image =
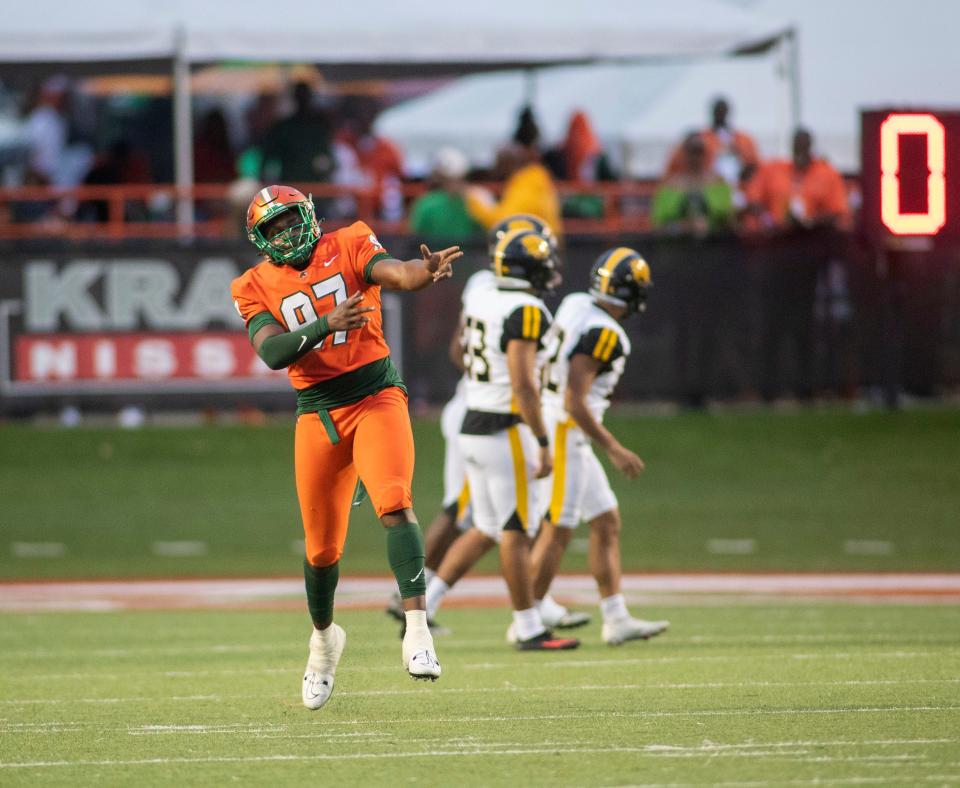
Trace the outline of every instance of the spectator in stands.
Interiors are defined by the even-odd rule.
[[[801,128],[796,131],[793,140],[793,156],[791,160],[770,160],[763,163],[748,182],[745,189],[749,212],[760,217],[761,227],[768,228],[831,226],[842,226],[848,224],[849,208],[844,182],[837,170],[825,160],[813,155],[813,138],[809,131]]]
[[[511,214],[525,213],[541,217],[558,235],[562,234],[562,227],[559,194],[549,171],[542,162],[538,144],[540,132],[529,106],[521,112],[513,143],[500,150],[498,154],[497,170],[506,180],[500,201],[495,201],[487,191],[476,187],[468,187],[465,193],[468,212],[484,229],[488,229]]]
[[[655,191],[651,212],[651,220],[654,226],[676,234],[700,237],[730,229],[733,225],[735,216],[731,185],[709,168],[706,146],[702,135],[696,131],[687,135],[683,145],[683,169],[667,178]]]
[[[99,186],[123,184],[143,184],[152,182],[149,160],[144,152],[134,147],[128,139],[122,138],[115,141],[104,151],[97,156],[91,169],[83,181],[84,185]],[[81,221],[106,222],[109,218],[109,202],[105,200],[88,200],[80,203],[77,212],[77,219]],[[124,220],[132,215],[138,220],[146,220],[146,210],[143,202],[127,201],[124,206]]]
[[[277,95],[271,92],[261,92],[245,112],[245,124],[247,135],[245,146],[238,156],[236,168],[241,178],[259,181],[263,166],[263,146],[270,129],[275,125],[277,118]]]
[[[355,97],[344,102],[342,110],[343,121],[336,135],[337,141],[347,145],[353,150],[356,160],[370,187],[378,197],[378,212],[384,219],[397,220],[403,216],[403,206],[400,186],[403,176],[403,164],[401,151],[389,140],[376,134],[373,127],[379,108],[375,100],[368,97]]]
[[[306,184],[330,181],[335,168],[335,163],[331,148],[332,130],[329,118],[313,107],[313,93],[309,84],[301,81],[293,84],[292,97],[295,109],[292,114],[276,123],[267,133],[262,150],[261,180],[268,182],[282,182],[296,184]]]
[[[213,109],[202,118],[199,129],[194,140],[194,180],[198,183],[220,183],[225,184],[233,182],[237,175],[234,152],[229,137],[226,119],[221,109]]]
[[[589,119],[585,112],[578,110],[571,115],[567,132],[562,145],[563,165],[563,179],[583,184],[616,180],[617,176]]]
[[[759,162],[755,141],[749,134],[733,128],[730,123],[731,106],[728,100],[720,96],[713,103],[711,109],[711,125],[701,132],[705,148],[706,167],[734,186],[748,179],[755,169]],[[665,178],[687,170],[686,155],[683,144],[675,149],[669,161]]]
[[[774,235],[763,249],[762,292],[764,317],[761,353],[762,373],[761,390],[765,400],[773,401],[781,393],[780,366],[783,340],[787,340],[795,355],[796,376],[794,391],[799,399],[812,397],[814,382],[813,355],[813,313],[817,279],[837,251],[839,239],[834,230],[848,224],[849,208],[842,176],[827,162],[813,154],[813,136],[805,129],[797,129],[793,139],[792,160],[774,160],[763,163],[746,187],[749,214],[759,220],[759,226]]]
[[[68,112],[71,82],[65,75],[54,75],[41,84],[33,107],[26,118],[23,132],[27,150],[27,160],[23,180],[25,184],[68,188],[80,185],[93,163],[94,157],[91,147],[81,143],[70,143]],[[14,205],[14,213],[20,221],[50,220],[57,222],[75,212],[77,205],[72,198],[57,201],[20,203]]]
[[[409,220],[411,233],[440,245],[468,242],[481,237],[483,228],[469,215],[463,195],[465,184],[464,179],[469,169],[469,163],[465,155],[455,148],[447,147],[437,151],[434,157],[431,175],[432,189],[417,199],[412,206]]]
[[[582,188],[600,181],[614,181],[617,177],[586,113],[579,110],[571,115],[566,135],[559,145],[547,151],[544,156],[544,163],[558,179],[575,183]],[[568,195],[563,199],[562,211],[564,216],[588,218],[602,218],[604,211],[604,202],[603,198],[584,189],[575,194]]]
[[[35,105],[26,118],[24,133],[28,148],[28,158],[25,182],[29,184],[42,185],[51,185],[55,183],[68,138],[68,123],[66,112],[69,96],[69,81],[66,76],[56,75],[48,79],[41,85]]]

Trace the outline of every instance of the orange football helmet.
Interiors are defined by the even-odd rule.
[[[277,265],[289,264],[296,265],[307,261],[322,234],[312,198],[289,186],[271,185],[259,190],[248,207],[246,218],[246,229],[248,238],[255,247]]]

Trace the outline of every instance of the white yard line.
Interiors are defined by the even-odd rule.
[[[209,551],[207,543],[203,541],[182,540],[180,541],[155,541],[151,543],[150,548],[152,554],[161,557],[199,557],[207,555]]]
[[[24,559],[30,559],[41,558],[45,559],[54,558],[61,558],[66,555],[67,549],[65,543],[55,542],[13,542],[10,546],[11,553],[14,557]]]
[[[899,686],[941,684],[960,684],[960,677],[937,679],[867,680],[846,680],[791,682],[759,681],[693,683],[689,682],[632,684],[604,684],[529,686],[514,685],[498,687],[430,688],[431,694],[485,694],[590,691],[736,689],[768,688],[883,686]],[[51,705],[72,703],[109,704],[147,701],[146,697],[123,697],[119,698],[41,699],[0,699],[0,704],[13,706],[22,705]],[[338,692],[338,696],[363,697],[414,696],[424,694],[422,689],[359,690],[343,690]],[[270,698],[274,695],[248,695],[241,696],[202,695],[192,696],[174,696],[161,699],[176,701],[216,701],[241,697],[254,698]],[[170,730],[179,731],[180,727],[174,726]]]
[[[625,753],[657,757],[693,754],[705,754],[713,757],[721,751],[708,749],[702,753],[681,753],[660,749],[661,745],[590,747],[571,747],[567,745],[551,745],[536,747],[506,747],[495,749],[476,744],[468,744],[458,750],[453,748],[399,752],[332,754],[279,754],[255,756],[213,756],[134,759],[70,760],[11,762],[0,763],[0,768],[11,769],[34,769],[58,767],[89,767],[222,763],[309,762],[371,760],[432,757],[511,756],[553,753],[560,755],[601,754]],[[788,784],[822,784],[836,780],[814,780],[808,781],[790,780]],[[900,744],[954,743],[949,742],[915,740],[902,740]],[[756,757],[769,757],[768,753],[754,752]],[[890,774],[882,779],[889,782]],[[861,760],[856,758],[838,760]],[[849,778],[858,780],[871,778]]]

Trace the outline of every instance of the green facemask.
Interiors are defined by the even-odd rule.
[[[288,264],[295,265],[308,259],[322,234],[312,201],[307,200],[289,205],[281,205],[265,214],[248,235],[249,239],[259,251],[269,257],[272,262],[279,265]],[[264,232],[272,222],[282,215],[294,211],[299,215],[299,222],[294,223],[269,237]]]

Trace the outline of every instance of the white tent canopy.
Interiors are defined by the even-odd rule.
[[[765,50],[790,37],[790,27],[716,0],[562,0],[454,0],[398,3],[391,0],[352,0],[334,5],[320,2],[271,5],[258,0],[93,0],[83,3],[65,3],[60,0],[30,0],[6,8],[0,34],[0,64],[135,63],[138,72],[168,60],[173,62],[176,181],[184,189],[192,185],[192,126],[188,77],[190,65],[228,60],[316,63],[332,74],[397,76],[467,73],[485,69],[615,61],[651,61],[728,55]],[[179,202],[178,215],[184,235],[191,233],[192,205],[184,195]]]
[[[859,109],[886,106],[960,106],[960,82],[945,77],[960,72],[960,48],[952,42],[960,23],[960,4],[936,0],[848,0],[842,3],[798,3],[793,0],[739,0],[740,5],[789,20],[798,35],[804,53],[799,78],[804,87],[799,117],[813,132],[818,150],[845,172],[859,169]],[[753,57],[713,60],[707,63],[596,65],[542,70],[537,80],[535,110],[548,144],[562,140],[571,113],[579,108],[587,112],[610,153],[632,176],[649,177],[661,174],[669,152],[687,130],[706,126],[709,101],[720,94],[732,100],[734,125],[753,134],[764,156],[785,155],[794,109],[788,106],[782,55],[776,50]],[[393,108],[382,116],[377,129],[402,145],[414,170],[422,169],[438,144],[460,145],[477,165],[486,164],[494,151],[510,134],[527,93],[525,74],[516,72],[465,77],[437,92]]]
[[[192,64],[228,59],[368,65],[417,65],[429,68],[472,70],[479,67],[644,58],[648,59],[718,55],[767,48],[789,31],[784,25],[714,0],[673,0],[669,4],[647,0],[457,0],[397,3],[386,0],[354,0],[342,3],[289,3],[273,6],[252,0],[93,0],[83,3],[64,3],[60,0],[36,0],[7,7],[0,33],[0,63],[69,62],[174,58],[178,54]]]
[[[682,64],[652,65],[625,65],[605,64],[544,69],[537,74],[533,96],[538,122],[547,145],[563,140],[571,114],[580,109],[588,115],[617,168],[633,176],[648,177],[660,175],[670,151],[684,132],[705,126],[709,101],[719,94],[729,97],[735,108],[735,120],[756,135],[763,153],[781,152],[790,123],[787,87],[770,56],[732,59],[692,67]],[[426,172],[432,152],[444,144],[460,148],[476,166],[489,166],[497,149],[514,129],[518,112],[530,99],[527,75],[519,70],[466,77],[430,94],[394,107],[381,115],[376,129],[403,147],[407,168],[416,175]]]

